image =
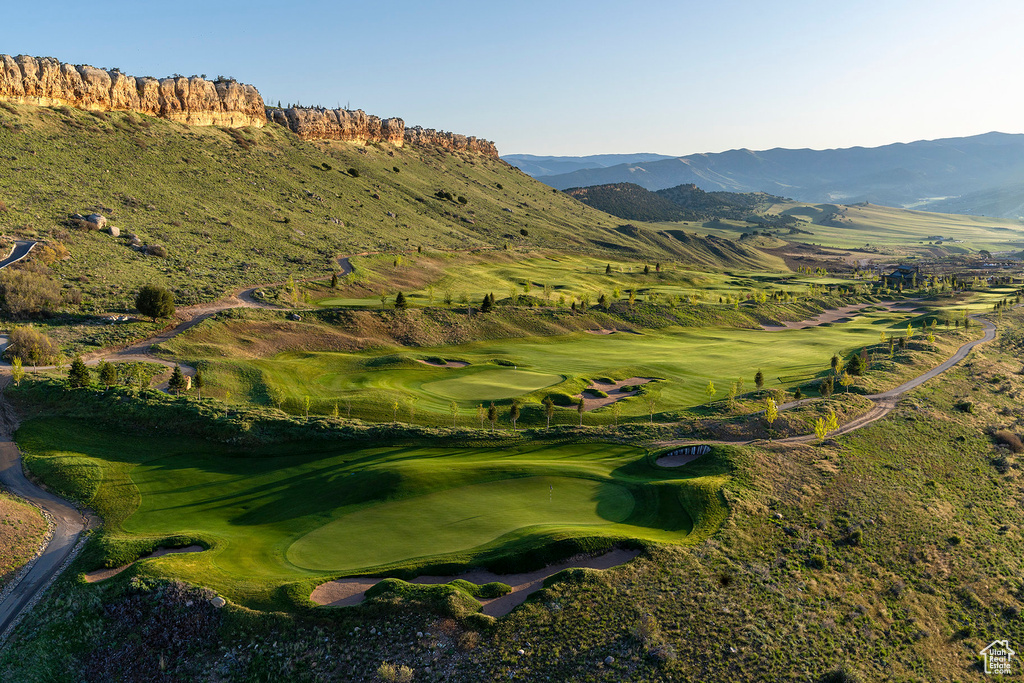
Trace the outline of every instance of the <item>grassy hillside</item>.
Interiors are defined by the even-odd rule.
[[[586,187],[568,188],[564,192],[591,207],[627,220],[646,221],[672,221],[693,220],[697,217],[673,202],[634,183],[616,183]]]
[[[139,283],[152,282],[172,287],[180,304],[207,301],[239,286],[330,275],[336,256],[363,252],[537,247],[593,253],[623,250],[626,254],[684,258],[689,251],[676,240],[644,229],[621,230],[618,220],[575,201],[496,159],[423,148],[302,141],[282,127],[236,130],[190,127],[131,113],[107,113],[3,104],[0,110],[0,154],[7,170],[0,179],[0,225],[7,237],[29,237],[63,242],[71,256],[50,266],[67,291],[80,290],[84,311],[127,308]],[[122,232],[120,237],[81,229],[68,221],[69,214],[103,213]],[[131,247],[128,235],[135,233],[144,245],[165,247],[168,257],[146,256]],[[758,259],[757,251],[744,249],[743,253]]]

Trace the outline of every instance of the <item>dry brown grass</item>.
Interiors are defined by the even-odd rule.
[[[0,493],[0,587],[4,586],[17,572],[23,565],[33,557],[44,537],[47,529],[47,523],[39,511],[32,506]]]

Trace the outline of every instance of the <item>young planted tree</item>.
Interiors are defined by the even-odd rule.
[[[490,423],[492,433],[495,431],[498,412],[494,402],[491,402],[487,410],[487,418]]]
[[[517,422],[521,414],[520,407],[517,401],[514,400],[511,405],[510,410],[510,419],[512,423],[512,431],[516,432]]]
[[[14,357],[11,363],[12,369],[12,378],[16,386],[19,386],[25,376],[25,372],[22,361],[20,357]]]
[[[201,400],[202,398],[202,390],[205,384],[204,376],[202,370],[197,368],[197,369],[193,378],[193,385],[197,392],[197,398]]]
[[[308,418],[311,406],[311,399],[309,395],[305,396],[303,401],[304,415]]]
[[[281,389],[274,387],[268,388],[268,396],[276,408],[280,410],[282,407],[285,397],[284,393]]]
[[[716,391],[713,381],[709,381],[705,389],[705,392],[708,397],[708,403],[711,403],[715,395]]]
[[[653,418],[655,410],[657,404],[656,399],[652,396],[647,396],[647,406],[649,411],[650,419],[650,423],[653,424]]]
[[[794,399],[798,401],[802,399],[803,397],[803,393],[800,387],[799,386],[795,388],[794,395]]]
[[[826,417],[826,423],[827,431],[830,433],[838,429],[839,427],[837,416],[834,410],[830,408]]]
[[[759,390],[763,389],[764,383],[764,377],[763,372],[759,369],[755,375],[754,379],[755,387]]]
[[[68,376],[69,386],[76,388],[87,387],[91,382],[91,376],[89,370],[80,356],[76,356],[70,367]]]
[[[484,428],[484,422],[488,413],[482,404],[478,404],[476,411],[478,419],[480,423],[480,429],[483,430]]]
[[[419,397],[412,397],[408,399],[409,419],[409,423],[413,424],[415,420],[416,407],[419,399]]]
[[[765,397],[765,420],[768,424],[770,430],[771,429],[778,416],[778,406],[775,400],[771,397]]]
[[[823,442],[826,436],[828,432],[825,421],[823,418],[820,417],[815,420],[814,427],[815,434],[819,442]]]
[[[840,384],[846,388],[846,392],[849,393],[849,387],[854,383],[854,379],[848,371],[844,371],[840,378]]]
[[[550,396],[548,396],[542,401],[546,420],[546,429],[550,428],[551,420],[554,414],[555,407],[554,402]]]
[[[823,398],[828,398],[833,394],[834,388],[833,378],[830,376],[821,381],[819,392]]]
[[[142,314],[151,318],[155,324],[157,318],[170,317],[175,313],[175,307],[173,294],[165,288],[154,285],[144,285],[139,291],[135,300],[136,309]]]
[[[388,299],[388,296],[386,292],[382,292],[379,297],[381,304],[381,310],[385,310]]]
[[[612,268],[610,264],[606,264],[605,274],[608,275],[612,274]]]
[[[615,401],[612,405],[612,412],[615,426],[617,427],[621,413],[621,406],[619,401]]]
[[[455,428],[457,419],[459,412],[459,407],[457,402],[453,400],[449,405],[449,411],[453,421],[452,424],[453,428]]]
[[[832,373],[838,373],[840,363],[840,359],[837,354],[833,354],[830,361]]]
[[[408,308],[408,304],[407,300],[405,296],[402,292],[397,292],[394,303],[394,308],[397,310],[404,310]]]
[[[577,409],[579,421],[579,426],[582,427],[583,421],[583,417],[585,410],[585,399],[581,396],[578,403]]]
[[[479,309],[480,313],[488,313],[493,309],[493,304],[492,295],[489,294],[484,296]]]
[[[332,274],[331,281],[331,285],[330,285],[332,289],[337,289],[338,285],[338,276],[337,272],[333,272]]]

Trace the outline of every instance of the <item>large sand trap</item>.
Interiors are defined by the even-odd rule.
[[[134,562],[119,567],[96,570],[85,574],[85,579],[87,583],[93,583],[105,580],[117,575],[132,566]],[[183,548],[158,548],[152,553],[142,556],[136,561],[164,556],[172,554],[204,552],[206,549],[198,545],[191,545]]]
[[[444,363],[437,363],[422,359],[416,359],[418,362],[431,367],[463,368],[468,366],[469,362],[459,361],[447,361]]]
[[[599,329],[595,330],[586,330],[586,332],[591,334],[606,335],[614,334],[618,331],[615,329]]]
[[[620,388],[627,385],[636,386],[651,382],[654,378],[634,377],[609,383],[594,381],[587,389],[594,389],[603,391],[609,395],[605,397],[595,397],[585,393],[582,396],[584,400],[584,411],[591,411],[637,394],[634,392],[622,392]],[[576,395],[575,399],[579,399],[581,395]]]
[[[518,574],[500,575],[484,570],[477,570],[457,576],[422,576],[414,578],[410,583],[429,584],[442,584],[457,579],[463,579],[479,585],[498,581],[511,585],[512,591],[504,596],[488,600],[481,600],[484,613],[495,617],[504,616],[526,600],[528,596],[541,588],[545,579],[565,569],[576,568],[606,569],[623,564],[636,557],[640,551],[617,549],[599,556],[572,558],[562,563],[548,566],[533,572]],[[314,589],[310,598],[316,604],[326,606],[349,606],[359,604],[365,597],[365,591],[383,579],[372,577],[360,577],[348,579],[340,579],[322,584]]]

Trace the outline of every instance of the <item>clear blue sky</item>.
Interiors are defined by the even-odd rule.
[[[881,2],[686,0],[670,2],[546,1],[490,2],[234,2],[55,2],[9,4],[3,9],[0,52],[57,57],[65,61],[117,68],[134,75],[223,74],[257,85],[266,100],[358,108],[382,116],[401,116],[408,124],[446,129],[496,140],[501,153],[586,154],[641,151],[678,154],[739,148],[872,146],[891,142],[975,134],[993,130],[1023,132],[1024,3],[1017,1],[892,0]]]

